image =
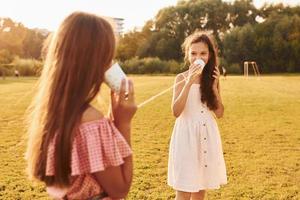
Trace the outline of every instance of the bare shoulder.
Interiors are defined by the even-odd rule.
[[[175,81],[177,83],[184,80],[188,75],[188,72],[184,72],[180,73],[176,76]]]
[[[104,117],[103,113],[91,106],[89,106],[84,112],[82,116],[81,122],[87,122],[96,120],[100,119]]]

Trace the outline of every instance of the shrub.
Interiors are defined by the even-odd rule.
[[[13,62],[12,64],[14,65],[15,69],[17,69],[19,72],[21,76],[36,76],[40,75],[43,65],[44,64],[40,61],[32,59],[24,59],[16,58]]]
[[[126,73],[135,74],[139,74],[143,72],[140,70],[144,68],[144,63],[136,57],[135,57],[129,60],[123,61],[125,62],[120,62],[120,64],[125,72]]]
[[[169,72],[173,74],[177,74],[185,70],[184,65],[183,63],[178,63],[177,61],[173,60],[168,60],[170,61],[166,61],[168,66],[169,66]]]
[[[3,77],[7,76],[11,76],[13,75],[13,71],[12,68],[13,70],[13,65],[9,64],[3,64],[1,65],[0,63],[0,76],[4,76]]]
[[[1,49],[0,52],[0,64],[7,64],[12,62],[14,58],[14,55],[7,50],[5,49]]]
[[[182,71],[181,64],[175,61],[176,60],[172,60],[166,61],[158,59],[160,58],[154,57],[155,58],[150,57],[139,59],[138,57],[134,57],[133,59],[127,60],[123,62],[120,62],[120,64],[125,72],[125,73],[136,74],[148,74],[169,73],[178,73]]]

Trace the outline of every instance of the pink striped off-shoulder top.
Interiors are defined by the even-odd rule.
[[[93,173],[105,170],[108,166],[118,166],[124,164],[124,158],[130,156],[132,152],[130,147],[122,135],[111,121],[105,117],[101,119],[82,123],[76,131],[76,134],[73,143],[71,154],[71,186],[64,189],[53,186],[47,187],[47,191],[50,196],[56,199],[62,199],[67,197],[67,199],[87,199],[99,194],[104,191],[93,176]],[[46,175],[52,177],[55,173],[54,166],[55,158],[54,160],[55,138],[50,144],[48,150],[47,158]],[[104,200],[112,199],[108,197]]]

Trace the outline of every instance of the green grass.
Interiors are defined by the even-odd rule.
[[[225,107],[225,116],[218,121],[221,133],[229,183],[218,190],[208,191],[206,199],[239,199],[274,200],[280,199],[291,200],[300,199],[299,185],[300,181],[300,75],[277,75],[263,77],[259,80],[252,77],[247,80],[240,76],[230,76],[225,80],[221,79],[222,96]],[[139,109],[133,121],[132,143],[134,154],[134,180],[128,199],[173,199],[175,196],[174,192],[166,183],[168,152],[169,143],[174,121],[170,108],[172,94],[169,92]],[[42,184],[34,184],[27,180],[24,169],[26,164],[23,158],[25,148],[24,135],[25,131],[23,122],[24,112],[29,103],[32,96],[36,79],[32,78],[8,78],[0,81],[0,199],[49,199]],[[138,103],[172,85],[174,77],[170,76],[132,76],[136,90],[136,99]],[[107,88],[103,87],[102,94],[105,104],[97,105],[104,110],[108,103]]]

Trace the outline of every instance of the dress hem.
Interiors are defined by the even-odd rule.
[[[173,185],[169,183],[167,184],[175,190],[179,191],[188,192],[199,192],[201,190],[210,190],[221,189],[219,188],[223,185],[225,185],[228,183],[226,182],[222,182],[218,185],[210,186],[201,186],[197,187],[197,190],[195,187],[180,185]]]

